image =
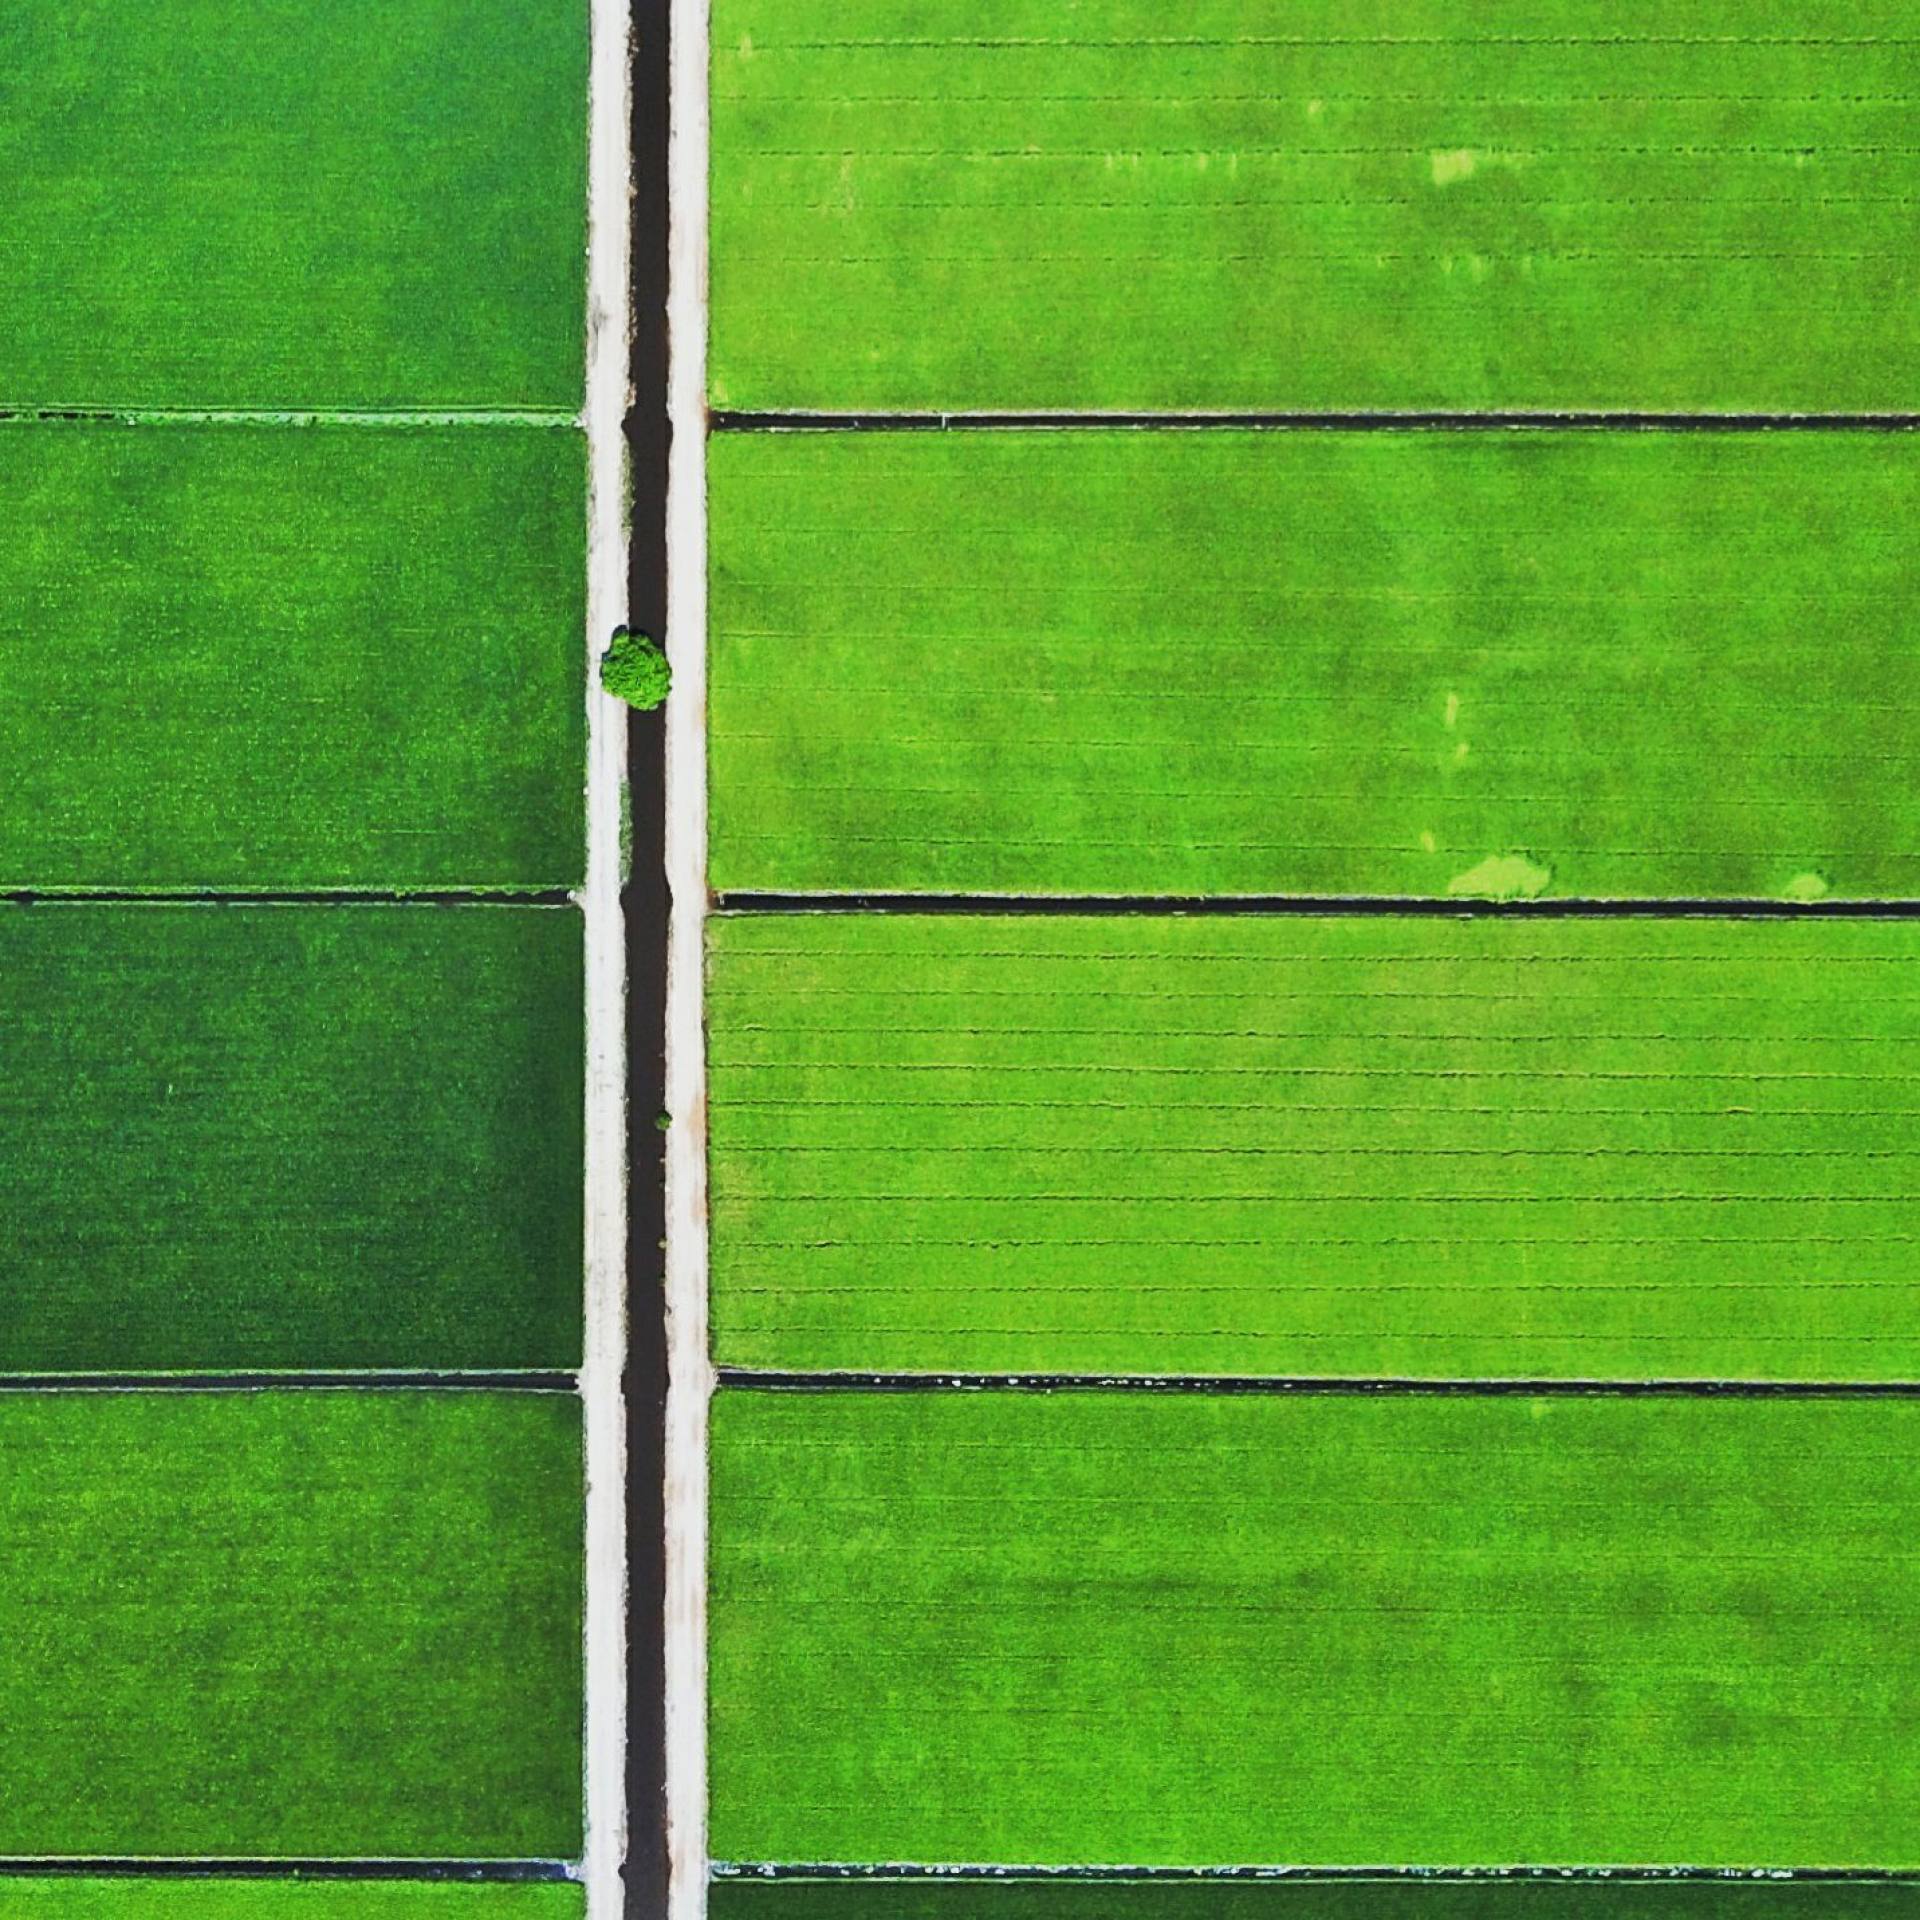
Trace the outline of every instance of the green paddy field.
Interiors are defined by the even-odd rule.
[[[583,387],[588,8],[583,0],[395,0],[372,15],[356,0],[173,0],[158,9],[110,0],[18,0],[0,24],[0,176],[9,182],[7,247],[0,268],[0,409],[579,409]]]
[[[1920,927],[1904,921],[798,914],[721,916],[710,924],[709,1011],[713,1336],[722,1363],[780,1369],[1462,1378],[1909,1380],[1920,1374],[1912,1264],[1920,1142]]]
[[[1894,898],[1920,893],[1920,814],[1910,617],[1920,578],[1907,530],[1920,510],[1920,443],[1905,435],[1115,431],[728,434],[712,446],[711,875],[722,890],[1023,894]]]
[[[1785,15],[1762,0],[1708,0],[1680,11],[1645,0],[1537,0],[1490,15],[1444,2],[1194,0],[1175,11],[1130,0],[1011,0],[988,15],[960,0],[858,0],[825,13],[809,0],[719,0],[713,15],[712,397],[717,406],[753,410],[1351,410],[1896,411],[1914,404],[1920,353],[1910,215],[1916,187],[1914,19],[1897,0],[1816,0]]]
[[[1913,633],[1920,384],[1920,28],[1893,0],[1528,2],[1490,18],[1424,0],[1003,0],[714,0],[711,56],[711,873],[707,1022],[714,1360],[708,1706],[713,1920],[1865,1920],[1920,1911],[1918,1562],[1919,921],[1799,912],[1920,899]],[[0,28],[0,1376],[0,1920],[581,1920],[572,1884],[219,1877],[240,1862],[578,1863],[582,1847],[583,1544],[582,1357],[584,716],[586,0],[17,0]],[[950,895],[923,913],[769,911],[767,896]],[[1355,1877],[1127,1881],[1127,1873],[1267,1866]],[[1488,901],[1633,903],[1609,917],[1486,916]],[[893,1884],[861,1870],[959,1865],[1006,1877]],[[931,422],[996,410],[1054,422],[940,432]],[[1405,1870],[1518,1868],[1568,1879],[1432,1879]],[[1177,1381],[1032,1390],[1032,1375]]]
[[[61,423],[0,426],[0,516],[11,532],[0,552],[0,753],[15,801],[0,812],[0,890],[538,889],[577,885],[584,868],[585,460],[579,435],[556,428],[127,426]]]
[[[1314,1866],[1611,1865],[1919,1867],[1920,1690],[1909,1655],[1916,1566],[1904,1543],[1920,1468],[1920,1409],[1911,1402],[1434,1396],[735,1391],[716,1401],[712,1462],[711,1850],[725,1861]]]
[[[585,871],[587,1],[19,0],[0,23],[0,872],[0,1920],[580,1920],[582,1852],[584,1484],[580,1398],[554,1386],[581,1363],[584,1121],[583,917],[569,897]],[[371,1877],[296,1878],[297,1863],[381,1863]]]
[[[712,1920],[1830,1920],[1887,1920],[1920,1912],[1920,1881],[1903,1885],[1767,1880],[1670,1880],[1648,1883],[1613,1880],[1483,1880],[1461,1884],[1429,1879],[1375,1878],[1341,1881],[1283,1878],[1253,1883],[1216,1879],[1153,1882],[992,1880],[899,1882],[740,1879],[716,1881],[707,1900]]]
[[[584,1899],[579,1885],[558,1882],[473,1884],[429,1882],[246,1880],[195,1877],[160,1880],[74,1877],[0,1879],[0,1920],[580,1920]]]
[[[0,1726],[0,1856],[571,1859],[580,1845],[582,1473],[579,1405],[571,1394],[264,1392],[0,1393]]]
[[[0,974],[6,998],[5,1077],[0,1083],[0,1238],[13,1279],[0,1306],[0,1370],[39,1372],[573,1367],[579,1361],[583,1043],[581,925],[571,908],[58,904],[0,908]]]

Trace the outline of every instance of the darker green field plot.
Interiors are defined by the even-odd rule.
[[[583,844],[585,464],[578,435],[560,429],[128,428],[65,423],[0,427],[0,763],[8,769],[10,802],[0,813],[0,888],[238,889],[559,887],[579,880]]]
[[[1173,12],[1132,0],[1016,0],[986,16],[963,0],[860,0],[825,14],[810,0],[719,0],[713,21],[713,399],[746,410],[1554,408],[1809,411],[1911,409],[1920,393],[1912,217],[1920,160],[1913,134],[1917,41],[1911,10],[1896,0],[1818,0],[1785,16],[1762,0],[1713,0],[1680,13],[1651,1],[1537,0],[1492,15],[1431,0],[1385,7],[1342,0],[1198,0]]]
[[[439,1882],[225,1880],[213,1877],[139,1879],[73,1877],[0,1879],[0,1920],[578,1920],[583,1910],[582,1889],[574,1883],[467,1884]]]
[[[0,1394],[0,1725],[0,1853],[9,1856],[374,1857],[571,1858],[579,1848],[581,1475],[578,1404],[571,1394]],[[345,1891],[274,1907],[272,1889],[253,1892],[272,1920],[354,1920]],[[241,1920],[246,1890],[236,1889],[205,1920]],[[368,1912],[390,1920],[412,1913],[391,1892]],[[135,1911],[100,1892],[99,1920]],[[458,1920],[444,1901],[418,1909],[429,1920]]]
[[[795,914],[712,921],[709,984],[713,1327],[721,1361],[777,1369],[1474,1377],[1920,1379],[1915,1176],[1920,1153],[1920,923],[1873,921]]]
[[[1908,531],[1920,511],[1920,442],[1897,436],[1089,431],[934,434],[730,434],[712,446],[711,764],[714,884],[724,889],[1021,893],[1877,897],[1920,894],[1920,754],[1909,719],[1920,690],[1909,629],[1920,576]]]
[[[0,1370],[102,1370],[566,1367],[579,1360],[583,1045],[580,923],[570,908],[42,906],[0,909]]]
[[[1465,1883],[1403,1878],[1338,1881],[1319,1880],[1110,1882],[972,1880],[956,1883],[721,1879],[711,1887],[707,1906],[711,1920],[1804,1920],[1903,1920],[1920,1911],[1920,1885],[1674,1880],[1660,1882],[1491,1880]]]
[[[1920,1687],[1909,1652],[1920,1565],[1904,1544],[1920,1479],[1920,1404],[1898,1401],[1028,1393],[785,1393],[730,1390],[715,1402],[711,1569],[711,1848],[723,1862],[1110,1864],[1883,1866],[1920,1865]]]
[[[0,23],[0,176],[8,181],[6,248],[0,258],[0,407],[370,408],[579,406],[584,335],[587,7],[583,0],[398,0],[379,9],[377,32],[354,0],[173,0],[164,7],[14,0]]]

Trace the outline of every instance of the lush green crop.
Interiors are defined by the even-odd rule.
[[[711,1920],[1884,1920],[1920,1913],[1920,1884],[1785,1882],[1777,1880],[1559,1881],[1506,1880],[1453,1883],[1429,1879],[1101,1882],[992,1880],[918,1882],[769,1880],[746,1878],[717,1880],[707,1899]]]
[[[0,1326],[0,1370],[104,1370],[556,1367],[576,1364],[580,1352],[582,995],[580,922],[573,910],[499,907],[46,905],[0,908],[0,1004],[4,1004],[5,1076],[0,1095],[0,1235],[9,1274]]]
[[[6,246],[0,270],[0,407],[360,408],[449,406],[577,408],[583,385],[587,7],[584,0],[391,0],[372,15],[356,0],[170,0],[162,7],[18,0],[0,21],[0,177],[8,181]]]
[[[1914,1379],[1920,1372],[1913,1249],[1920,1142],[1920,927],[1908,922],[808,914],[722,917],[713,923],[709,1002],[714,1329],[722,1361],[783,1368],[1345,1375]]]
[[[722,1861],[1401,1865],[1485,1863],[1920,1866],[1920,1691],[1910,1651],[1920,1565],[1906,1546],[1920,1477],[1920,1405],[1912,1401],[1578,1397],[731,1391],[715,1403],[712,1511],[712,1849]]]
[[[1735,896],[1920,895],[1920,753],[1910,721],[1920,687],[1906,616],[1920,589],[1909,529],[1920,515],[1920,444],[1904,436],[1545,433],[1092,432],[725,435],[712,446],[712,874],[722,889],[1019,893]]]
[[[578,423],[585,328],[587,0],[21,1],[0,17],[0,778],[0,893],[194,893],[199,904],[0,905],[0,1373],[570,1369],[581,1353],[583,1007],[579,915],[523,906],[234,906],[233,894],[553,893],[583,873],[586,469]],[[578,1860],[582,1842],[582,1455],[577,1397],[544,1391],[208,1392],[0,1391],[0,1863],[97,1863],[75,1877],[0,1872],[0,1920],[578,1920],[578,1886],[203,1878],[190,1864],[247,1859]],[[120,1876],[131,1860],[190,1866],[183,1877]]]
[[[573,1858],[580,1844],[581,1470],[578,1402],[569,1394],[267,1392],[0,1393],[0,1726],[0,1856]]]
[[[0,811],[0,888],[564,887],[583,872],[585,468],[579,436],[561,429],[142,428],[17,423],[0,436],[0,763],[8,768],[10,803]]]
[[[169,1877],[164,1879],[76,1878],[0,1878],[0,1920],[576,1920],[582,1911],[582,1889],[573,1882],[475,1884],[390,1881],[282,1881]]]
[[[853,0],[823,15],[816,0],[718,0],[714,22],[713,398],[747,409],[1573,408],[1810,411],[1910,407],[1920,360],[1913,245],[1912,14],[1899,0],[1815,0],[1784,15],[1766,0],[1717,0],[1679,13],[1644,0],[1548,0],[1495,14],[1438,0],[1362,6],[1344,0],[1190,0],[1176,11],[1131,0],[1007,0],[988,15],[966,0]]]

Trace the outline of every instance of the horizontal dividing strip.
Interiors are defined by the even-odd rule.
[[[1920,1886],[1920,1874],[1887,1869],[1761,1867],[1719,1868],[1620,1866],[1357,1867],[1255,1866],[1155,1867],[1113,1865],[1085,1866],[857,1864],[831,1863],[798,1864],[712,1861],[709,1870],[713,1880],[801,1880],[935,1882],[966,1881],[1164,1882],[1265,1881],[1340,1883],[1380,1881],[1467,1884],[1510,1882],[1625,1882],[1647,1884],[1671,1882],[1856,1884],[1866,1886]]]
[[[0,1878],[119,1878],[151,1880],[182,1878],[526,1883],[568,1881],[578,1876],[570,1863],[544,1860],[376,1859],[181,1858],[163,1857],[103,1858],[63,1857],[0,1857]]]
[[[1073,1374],[1009,1374],[823,1371],[780,1371],[723,1366],[715,1374],[720,1388],[793,1393],[1049,1393],[1073,1391],[1114,1391],[1230,1397],[1277,1396],[1467,1398],[1778,1399],[1898,1399],[1920,1397],[1920,1381],[1841,1382],[1690,1379],[1652,1380],[1283,1376]]]
[[[347,1391],[437,1390],[442,1391],[510,1391],[524,1393],[575,1393],[578,1389],[577,1375],[559,1370],[388,1371],[384,1370],[311,1372],[281,1371],[0,1373],[0,1394],[53,1391],[119,1393],[178,1392],[254,1392],[270,1390]]]
[[[714,410],[708,416],[711,431],[867,432],[1112,429],[1327,431],[1403,431],[1572,430],[1723,433],[1778,432],[1909,432],[1920,428],[1920,414],[1689,414],[1610,412],[1210,412],[1188,413],[1120,412],[827,413]]]
[[[505,887],[494,889],[425,890],[348,888],[309,890],[167,889],[93,889],[77,888],[0,890],[0,904],[23,907],[121,905],[237,907],[390,905],[456,907],[479,906],[565,907],[577,904],[577,894],[566,888],[520,889]]]
[[[507,427],[582,428],[580,411],[552,408],[506,409],[333,410],[329,409],[257,409],[33,408],[0,406],[0,426],[74,424],[82,425],[287,427],[330,426],[385,428]]]
[[[1114,896],[864,893],[860,894],[735,891],[715,894],[712,910],[725,913],[796,914],[800,913],[1011,916],[1251,916],[1566,919],[1909,919],[1920,917],[1920,900],[1827,900],[1804,902],[1762,898],[1694,899],[1549,899],[1517,900],[1367,896]]]

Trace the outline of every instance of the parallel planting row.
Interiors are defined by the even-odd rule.
[[[0,311],[0,1063],[0,1749],[0,1914],[30,1920],[564,1920],[582,1908],[564,1874],[581,1851],[582,1460],[579,1406],[583,1024],[580,915],[564,900],[584,871],[586,454],[579,429],[585,302],[586,6],[395,0],[370,33],[352,8],[186,0],[160,8],[21,0],[0,28],[0,169],[10,183]],[[520,1863],[521,1884],[221,1877],[226,1863]]]
[[[719,0],[714,10],[710,511],[708,1104],[712,1352],[708,1904],[717,1920],[1630,1919],[1920,1913],[1920,1685],[1909,1653],[1920,1230],[1913,763],[1915,276],[1917,37],[1895,6],[1459,6],[1025,0],[983,14],[945,0]]]

